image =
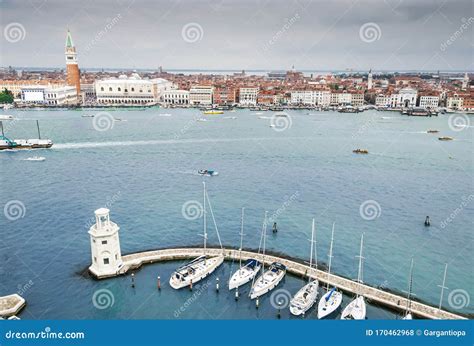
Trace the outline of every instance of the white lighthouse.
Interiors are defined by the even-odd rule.
[[[90,234],[91,246],[92,264],[89,268],[90,272],[99,278],[111,276],[115,276],[123,265],[121,254],[119,238],[119,226],[110,220],[109,209],[105,208],[100,208],[95,211],[96,223],[90,227],[89,234]]]

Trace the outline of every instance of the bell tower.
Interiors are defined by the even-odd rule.
[[[76,87],[76,91],[78,96],[80,95],[80,72],[78,66],[76,49],[73,43],[70,31],[68,29],[67,34],[65,47],[66,69],[66,80],[68,85]]]
[[[367,86],[368,90],[372,89],[373,87],[373,78],[372,71],[370,68],[368,75],[368,84]]]
[[[89,268],[90,272],[99,278],[111,276],[115,276],[123,265],[119,239],[119,226],[110,220],[110,211],[106,208],[99,208],[95,213],[96,223],[90,227],[89,233],[90,237],[91,245],[92,264]]]

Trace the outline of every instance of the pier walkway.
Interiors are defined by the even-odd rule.
[[[321,281],[337,287],[341,290],[350,293],[363,295],[366,299],[400,311],[404,311],[408,302],[406,298],[386,291],[350,280],[321,270],[311,269],[307,265],[283,258],[270,255],[265,255],[265,264],[268,265],[274,262],[279,262],[283,264],[287,267],[287,271],[298,276],[308,275]],[[172,248],[166,249],[136,253],[122,256],[124,265],[116,275],[124,274],[131,270],[138,268],[144,264],[162,261],[179,260],[194,258],[203,254],[203,248]],[[465,317],[418,302],[412,300],[411,305],[411,312],[418,317],[432,319],[465,319]],[[240,250],[224,249],[225,260],[238,260],[240,256]],[[246,251],[242,251],[241,254],[243,260],[253,258],[263,261],[263,256],[254,252]],[[223,250],[218,248],[207,248],[207,254],[211,256],[221,254]]]
[[[24,298],[17,294],[11,294],[11,295],[0,297],[0,317],[5,318],[17,315],[20,310],[26,305],[26,302]]]

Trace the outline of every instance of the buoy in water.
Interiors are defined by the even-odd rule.
[[[431,222],[430,224],[430,217],[428,216],[426,216],[424,224],[426,226],[430,226]]]
[[[273,233],[277,233],[278,231],[277,227],[277,223],[275,221],[273,224],[273,230],[272,228]]]

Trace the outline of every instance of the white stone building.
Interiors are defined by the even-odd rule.
[[[446,107],[450,109],[457,110],[462,110],[463,108],[463,97],[462,97],[456,93],[451,96],[447,97],[446,103]]]
[[[259,88],[255,87],[243,87],[239,89],[239,104],[245,106],[254,106],[257,104],[257,100]]]
[[[362,93],[351,93],[351,105],[355,107],[360,107],[364,105],[364,94]]]
[[[90,227],[89,233],[90,237],[92,263],[88,270],[97,277],[111,276],[115,275],[123,265],[120,246],[119,235],[119,226],[110,220],[109,209],[105,208],[99,208],[95,213],[96,223]]]
[[[36,85],[34,86],[21,87],[21,102],[34,104],[53,105],[61,106],[62,105],[70,105],[79,103],[77,92],[75,86],[63,86],[59,87],[43,86]]]
[[[440,100],[439,96],[431,95],[421,95],[419,99],[419,107],[426,108],[432,108],[430,109],[438,108],[439,104],[439,100]]]
[[[297,105],[298,104],[308,105],[315,106],[329,106],[331,99],[331,95],[330,91],[326,90],[303,90],[299,91],[291,91],[291,104]]]
[[[95,83],[95,90],[98,102],[104,104],[136,104],[140,105],[151,104],[159,102],[162,96],[165,91],[173,89],[173,83],[162,78],[152,79],[142,79],[138,74],[134,73],[129,77],[122,75],[116,79],[108,79],[97,81]]]
[[[399,90],[400,91],[396,94],[392,94],[391,97],[391,107],[396,108],[416,107],[417,94],[417,90],[410,88],[404,88]]]
[[[347,92],[348,91],[345,91],[341,92],[332,92],[331,95],[330,103],[333,105],[351,105],[352,103],[352,94]]]
[[[390,107],[391,105],[391,95],[380,94],[376,96],[375,105],[378,107]]]
[[[180,90],[177,89],[173,90],[168,90],[163,93],[162,98],[162,102],[168,105],[173,104],[181,105],[185,105],[189,104],[189,96],[190,92],[186,90]]]
[[[212,105],[213,101],[213,87],[211,86],[201,86],[197,85],[199,86],[194,86],[190,88],[189,95],[189,104],[194,105]]]

